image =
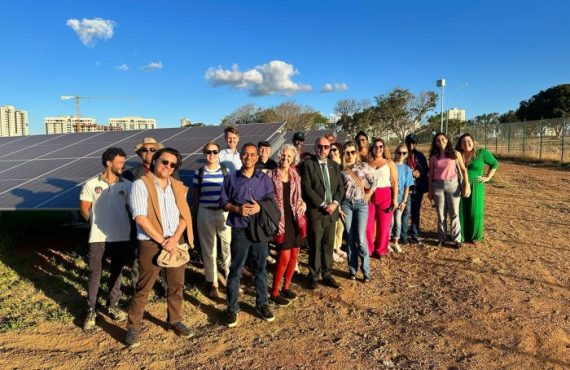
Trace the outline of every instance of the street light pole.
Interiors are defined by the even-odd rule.
[[[456,88],[448,95],[447,104],[446,104],[449,109],[449,102],[452,95],[453,97],[453,94],[462,88],[463,88],[468,86],[468,83],[464,83]],[[447,112],[446,117],[446,127],[445,134],[448,135],[448,128],[449,116],[449,112]]]
[[[445,80],[446,79],[439,79],[441,80],[437,80],[436,83],[437,87],[441,87],[442,91],[441,102],[440,124],[440,132],[443,132],[443,118],[444,100]]]

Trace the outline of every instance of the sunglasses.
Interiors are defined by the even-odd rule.
[[[401,155],[406,155],[409,153],[407,152],[397,151],[396,154]]]
[[[345,151],[345,155],[349,155],[352,156],[357,154],[357,151],[356,150],[348,151],[349,150]]]
[[[143,153],[151,152],[152,153],[156,152],[157,149],[155,148],[141,148],[139,151]]]
[[[330,147],[330,145],[322,145],[321,144],[317,145],[318,149],[321,150],[328,150]]]
[[[206,150],[204,151],[206,155],[215,155],[219,154],[219,151],[217,150]]]
[[[170,167],[172,169],[176,169],[177,167],[177,163],[168,161],[169,160],[160,160],[160,162],[163,166],[168,167]]]
[[[338,148],[334,147],[332,147],[331,150],[331,152],[337,152],[338,150]]]

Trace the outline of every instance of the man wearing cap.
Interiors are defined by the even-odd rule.
[[[319,137],[315,144],[315,158],[304,160],[304,164],[301,168],[302,188],[303,198],[307,204],[309,257],[309,287],[315,290],[318,284],[317,280],[320,274],[324,285],[337,289],[339,285],[332,276],[333,252],[336,221],[339,219],[339,204],[342,200],[344,189],[340,173],[340,165],[328,158],[330,151],[330,141],[325,137]]]
[[[151,161],[156,151],[163,148],[163,144],[159,143],[152,137],[143,138],[143,141],[135,146],[134,152],[141,158],[142,162],[138,165],[127,170],[123,174],[123,178],[133,182],[145,175],[149,174]],[[133,261],[131,269],[131,277],[133,290],[136,290],[139,277],[139,269],[137,256],[138,252],[138,242],[136,238],[136,225],[133,220],[131,224],[132,228],[131,238],[134,252],[133,255]],[[166,295],[167,286],[165,280],[165,274],[164,270],[161,270],[158,278],[156,292],[159,297],[165,297]],[[172,174],[175,179],[179,180],[177,170]]]
[[[131,348],[140,345],[139,336],[148,295],[153,286],[161,268],[157,264],[157,258],[163,250],[170,253],[175,252],[180,244],[185,244],[185,238],[188,246],[193,246],[192,221],[188,204],[186,199],[188,188],[181,182],[173,178],[172,174],[181,164],[181,155],[173,148],[163,148],[156,151],[151,162],[150,173],[133,182],[130,200],[132,216],[135,220],[137,225],[137,238],[139,242],[139,250],[138,257],[140,276],[139,283],[130,305],[128,315],[127,331],[125,340],[127,347]],[[192,333],[182,322],[183,296],[185,265],[166,268],[166,279],[168,287],[167,300],[167,318],[169,329],[179,336],[185,338],[192,337]]]
[[[96,328],[97,304],[97,298],[101,280],[104,259],[104,255],[110,255],[111,265],[109,288],[108,314],[114,320],[123,322],[126,318],[126,313],[119,309],[118,305],[121,295],[121,273],[126,261],[129,252],[130,226],[129,216],[127,208],[129,196],[131,189],[131,182],[123,180],[121,176],[126,160],[126,154],[122,149],[114,147],[108,149],[102,154],[103,172],[87,181],[82,188],[80,195],[80,213],[85,220],[90,221],[91,226],[89,240],[88,264],[90,272],[88,283],[88,312],[83,327],[85,331],[90,331]]]
[[[222,150],[219,154],[219,163],[227,168],[230,173],[234,172],[241,169],[242,165],[239,152],[237,148],[239,141],[239,132],[237,128],[229,126],[224,129],[224,136],[227,144],[227,148]]]
[[[410,191],[411,205],[409,201],[402,215],[402,222],[401,241],[419,244],[420,218],[421,205],[424,193],[428,190],[428,166],[426,158],[422,153],[416,150],[418,139],[415,134],[410,134],[406,136],[405,141],[408,151],[407,165],[411,168],[414,179],[414,185],[410,187]],[[411,230],[408,241],[404,240],[408,234],[410,215],[411,217]]]
[[[270,158],[271,152],[271,146],[269,141],[260,141],[258,144],[259,159],[255,165],[255,169],[258,169],[265,173],[270,170],[276,169],[278,167],[277,162]]]
[[[292,142],[295,147],[296,147],[297,151],[297,155],[298,157],[296,162],[298,163],[308,157],[310,157],[310,153],[305,153],[304,150],[305,135],[304,132],[297,132],[293,135]]]

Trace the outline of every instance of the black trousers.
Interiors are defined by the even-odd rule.
[[[96,309],[98,294],[101,283],[102,270],[105,257],[109,255],[111,262],[109,284],[109,294],[108,303],[112,306],[117,305],[121,297],[121,272],[126,262],[129,251],[129,241],[123,242],[99,242],[89,243],[88,260],[90,273],[88,283],[88,306],[92,309]]]
[[[307,238],[308,242],[309,262],[309,273],[308,278],[317,280],[320,274],[323,279],[329,279],[332,273],[334,241],[335,237],[335,229],[336,221],[332,221],[330,214],[319,217],[311,217],[309,214],[308,221],[308,233]]]

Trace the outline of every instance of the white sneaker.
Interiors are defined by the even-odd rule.
[[[389,245],[388,248],[388,252],[393,252],[391,253],[395,252],[395,251],[391,245]]]
[[[340,249],[338,249],[334,252],[342,258],[344,259],[347,258],[347,253]]]
[[[268,255],[267,259],[267,263],[270,264],[275,264],[277,261],[270,255]]]
[[[397,253],[402,253],[402,250],[398,243],[395,243],[393,247],[393,250]]]
[[[340,263],[344,261],[344,259],[339,255],[335,252],[333,252],[333,258],[334,262]]]

